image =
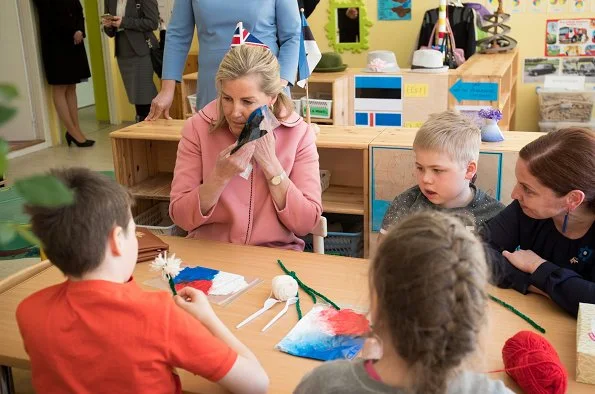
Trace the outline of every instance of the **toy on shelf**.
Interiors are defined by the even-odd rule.
[[[486,32],[491,35],[476,42],[480,48],[479,53],[496,53],[507,52],[515,48],[517,44],[517,41],[511,37],[506,35],[511,30],[510,26],[503,24],[510,19],[510,14],[505,13],[503,10],[502,0],[499,0],[499,4],[498,8],[494,14],[484,16],[483,18],[486,23],[481,28],[482,31]]]

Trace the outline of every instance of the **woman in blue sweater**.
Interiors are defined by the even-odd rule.
[[[172,104],[176,80],[180,82],[196,25],[199,47],[197,101],[195,106],[199,109],[217,97],[217,91],[215,87],[215,75],[223,57],[230,47],[231,39],[238,22],[243,22],[243,27],[269,47],[279,60],[282,80],[285,84],[292,84],[296,78],[301,28],[301,21],[296,0],[262,0],[256,1],[234,0],[176,0],[167,32],[165,45],[161,92],[153,100],[147,120],[158,119],[162,113],[169,119],[169,109]]]
[[[519,153],[515,171],[517,183],[512,192],[513,202],[485,225],[481,232],[489,246],[487,252],[493,268],[494,280],[499,287],[511,287],[522,293],[533,292],[547,296],[572,315],[577,315],[579,302],[595,304],[595,134],[587,129],[567,128],[547,134],[525,146]]]

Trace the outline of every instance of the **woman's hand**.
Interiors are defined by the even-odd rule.
[[[119,28],[122,22],[122,17],[120,16],[113,16],[111,22],[111,26],[114,27]]]
[[[84,39],[83,34],[81,31],[76,31],[74,35],[74,43],[75,45],[79,45],[83,40]]]
[[[111,27],[112,25],[112,19],[111,15],[110,17],[104,17],[101,19],[103,27]]]
[[[512,253],[505,251],[502,252],[503,256],[514,266],[518,269],[524,272],[529,274],[533,274],[538,267],[546,261],[538,255],[531,250],[518,250]]]
[[[156,120],[160,118],[163,113],[164,118],[169,120],[173,118],[169,115],[169,110],[172,104],[175,90],[176,81],[172,80],[162,80],[161,90],[156,97],[152,100],[151,105],[150,111],[148,115],[145,120],[151,121],[152,120]]]
[[[278,175],[283,171],[283,169],[276,155],[275,148],[275,137],[273,132],[268,132],[266,135],[254,141],[255,146],[254,155],[255,160],[260,166],[265,174],[269,178]]]
[[[215,177],[220,180],[226,182],[238,174],[242,173],[246,169],[254,154],[255,150],[255,144],[252,142],[246,144],[233,154],[231,154],[231,150],[236,146],[236,142],[224,149],[219,155],[214,172]]]

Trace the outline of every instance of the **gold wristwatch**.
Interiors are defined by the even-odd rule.
[[[270,179],[270,183],[275,186],[278,186],[287,176],[285,171],[282,171],[280,174],[275,176]]]

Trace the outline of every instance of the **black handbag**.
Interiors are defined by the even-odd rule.
[[[163,63],[163,47],[155,36],[152,31],[148,32],[144,32],[146,43],[149,48],[153,70],[161,80],[162,75]],[[143,18],[144,16],[141,6],[141,0],[135,0],[137,13],[139,18]]]

